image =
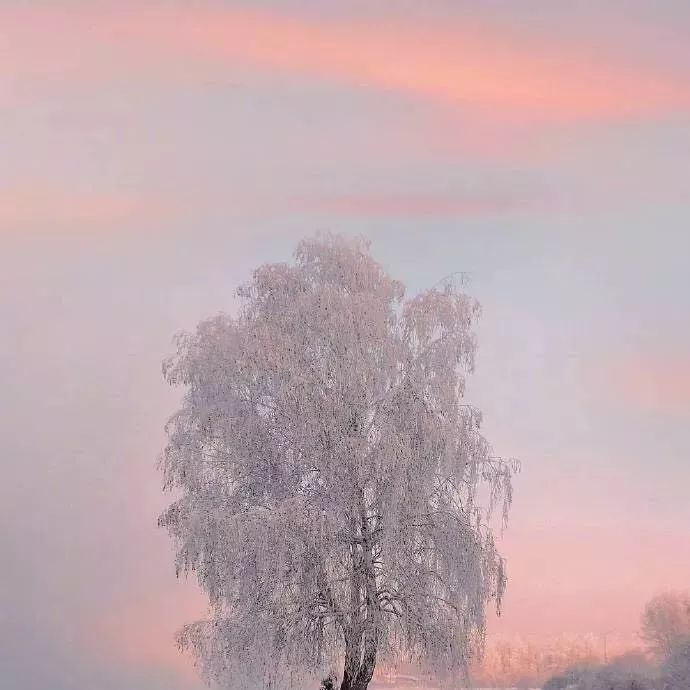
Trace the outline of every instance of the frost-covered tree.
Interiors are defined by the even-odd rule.
[[[305,687],[305,675],[313,671],[314,688],[327,671],[337,676],[340,690],[366,690],[378,661],[389,666],[412,659],[451,686],[483,642],[486,604],[501,600],[505,584],[504,562],[497,552],[489,522],[492,505],[501,501],[504,521],[510,501],[512,467],[494,456],[480,431],[481,413],[463,401],[465,374],[474,368],[476,303],[449,284],[406,299],[402,284],[390,278],[368,252],[368,242],[327,235],[300,242],[293,264],[263,265],[238,292],[242,306],[236,316],[221,315],[199,323],[195,333],[179,335],[177,354],[163,364],[166,380],[187,390],[181,408],[168,422],[169,441],[161,461],[166,485],[179,496],[159,519],[177,543],[177,572],[193,572],[210,599],[210,618],[184,627],[179,640],[194,651],[207,675],[233,687]]]
[[[677,645],[690,640],[690,593],[684,592],[666,592],[655,597],[646,604],[641,619],[641,636],[647,643],[651,651],[659,658],[666,658],[672,653]]]
[[[569,636],[563,635],[549,640],[542,640],[538,645],[528,639],[500,640],[488,645],[480,664],[473,664],[471,676],[476,687],[539,687],[545,680],[565,671],[598,665],[600,661],[596,652],[597,640],[594,635],[583,635]]]

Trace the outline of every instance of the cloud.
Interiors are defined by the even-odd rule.
[[[655,356],[650,354],[623,357],[606,365],[609,395],[612,399],[641,410],[654,411],[665,413],[686,414],[690,413],[690,357],[681,355],[666,357],[661,353]]]
[[[475,197],[459,195],[387,195],[345,195],[299,200],[295,204],[308,211],[334,214],[339,217],[398,217],[405,218],[414,217],[439,218],[469,217],[502,214],[513,210],[526,203],[519,204],[507,198]]]
[[[530,118],[559,120],[638,116],[686,110],[690,104],[687,80],[668,73],[618,60],[603,49],[590,56],[588,46],[565,45],[512,32],[498,25],[464,18],[412,22],[401,18],[359,20],[205,5],[179,6],[153,4],[143,8],[127,4],[119,6],[68,8],[20,8],[2,10],[6,59],[15,89],[21,90],[41,79],[95,83],[116,78],[178,80],[225,75],[254,68],[273,74],[312,78],[349,87],[401,94],[441,105],[489,109],[504,108]]]
[[[88,655],[100,660],[103,665],[166,671],[190,683],[196,683],[198,675],[193,666],[190,655],[182,654],[175,643],[175,634],[182,625],[205,617],[205,600],[193,582],[178,581],[157,587],[155,592],[150,590],[138,596],[133,592],[129,592],[127,599],[101,613],[85,625],[81,645]]]
[[[0,236],[19,236],[28,231],[49,235],[57,230],[63,236],[66,229],[75,234],[116,229],[125,231],[133,221],[149,221],[154,218],[164,218],[175,209],[180,210],[176,204],[162,199],[146,198],[135,194],[113,191],[80,191],[48,186],[16,186],[12,188],[0,189]]]
[[[508,585],[502,617],[492,622],[492,630],[499,634],[526,632],[538,634],[556,634],[560,632],[617,631],[623,633],[636,632],[641,611],[646,600],[665,587],[681,587],[684,575],[690,566],[690,539],[684,532],[652,527],[629,529],[625,522],[612,523],[580,517],[578,526],[564,524],[550,525],[546,518],[541,525],[520,526],[512,525],[499,543],[503,555],[507,557]]]

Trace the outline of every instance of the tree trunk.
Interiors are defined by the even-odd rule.
[[[360,670],[361,662],[361,638],[362,640],[361,628],[355,627],[348,627],[345,633],[345,659],[342,682],[340,686],[340,690],[355,690],[355,683]]]
[[[342,681],[339,690],[366,690],[373,676],[376,664],[378,641],[378,609],[373,614],[369,611],[369,619],[362,624],[358,622],[354,627],[349,627],[345,633],[345,660]],[[371,598],[368,607],[370,609]]]
[[[373,655],[365,653],[365,655],[354,682],[352,685],[352,690],[366,690],[373,676],[376,660],[376,651],[374,650]]]
[[[366,690],[372,679],[376,664],[380,629],[380,610],[377,595],[377,589],[371,551],[373,546],[366,516],[366,509],[363,492],[359,490],[358,518],[352,515],[350,522],[352,533],[357,534],[357,523],[359,523],[359,541],[352,545],[351,613],[351,624],[345,634],[346,652],[343,679],[339,690]],[[364,598],[366,618],[360,614],[360,603],[362,594]]]
[[[373,543],[368,523],[366,517],[366,509],[363,496],[360,492],[360,508],[361,530],[363,539],[362,558],[364,581],[364,588],[366,607],[366,619],[364,633],[364,645],[363,656],[353,690],[366,690],[373,676],[376,664],[381,622],[381,613],[378,600],[375,573],[372,558]]]

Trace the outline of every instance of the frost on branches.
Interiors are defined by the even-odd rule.
[[[405,300],[403,284],[391,279],[369,255],[367,241],[324,235],[298,244],[294,264],[266,264],[255,271],[251,282],[237,290],[243,306],[235,318],[223,314],[200,323],[195,333],[178,336],[177,352],[163,367],[166,380],[187,390],[182,407],[168,422],[169,441],[162,460],[166,487],[179,496],[159,519],[177,543],[177,573],[193,571],[210,601],[210,619],[186,626],[180,634],[180,644],[193,650],[207,676],[233,688],[300,687],[333,671],[341,690],[366,690],[378,662],[389,667],[411,660],[449,686],[459,682],[469,659],[482,648],[487,602],[500,602],[505,584],[504,566],[488,524],[491,507],[501,500],[505,519],[511,496],[511,467],[494,457],[479,430],[481,413],[462,401],[466,372],[472,372],[476,345],[472,328],[479,306],[450,285]]]

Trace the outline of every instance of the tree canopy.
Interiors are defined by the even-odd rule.
[[[176,491],[176,498],[159,519],[177,543],[177,572],[194,573],[210,601],[210,618],[184,627],[179,642],[193,649],[208,677],[231,682],[231,687],[290,687],[291,680],[333,672],[341,690],[365,690],[378,662],[392,666],[409,659],[451,686],[483,643],[486,604],[501,601],[506,581],[504,563],[495,546],[489,515],[498,500],[506,517],[511,498],[511,466],[495,457],[480,431],[481,413],[463,401],[466,374],[473,370],[476,345],[473,329],[479,306],[449,282],[410,298],[370,255],[367,241],[327,235],[301,241],[291,263],[263,265],[238,290],[241,307],[235,316],[223,314],[201,322],[195,332],[177,336],[177,353],[163,364],[167,382],[185,388],[184,402],[167,426],[169,441],[161,460],[166,488]]]

